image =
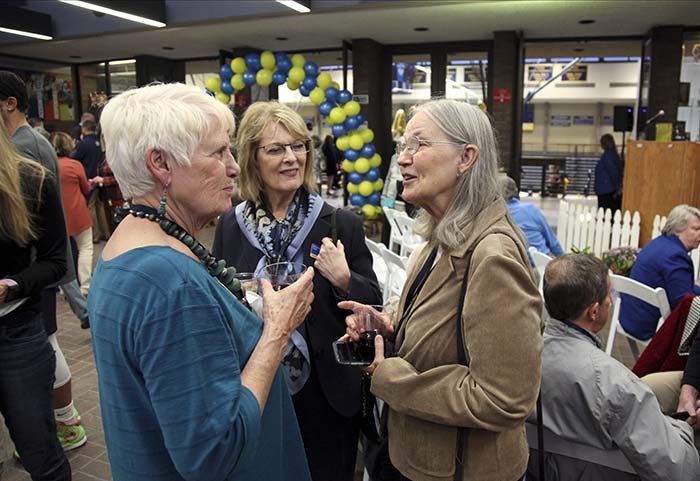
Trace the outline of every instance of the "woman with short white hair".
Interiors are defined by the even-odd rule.
[[[237,480],[242,479],[309,480],[309,472],[292,404],[280,370],[280,360],[291,334],[311,308],[313,269],[283,292],[274,292],[268,282],[263,282],[264,323],[244,306],[242,286],[233,276],[235,271],[213,257],[196,238],[198,231],[212,219],[230,208],[230,199],[239,168],[229,149],[235,121],[229,109],[197,88],[178,84],[147,86],[120,94],[106,105],[101,118],[109,162],[131,208],[106,245],[95,269],[89,300],[103,422],[113,478],[117,481],[154,480]]]
[[[400,473],[398,479],[425,480],[493,480],[514,481],[523,478],[528,463],[528,446],[524,430],[525,420],[534,407],[538,392],[542,344],[541,325],[541,300],[530,269],[524,239],[512,221],[497,188],[497,153],[493,130],[487,115],[475,106],[451,100],[435,100],[419,106],[407,126],[404,141],[397,147],[398,161],[404,181],[403,198],[421,207],[415,230],[429,241],[410,270],[393,325],[387,318],[382,333],[394,339],[397,349],[395,357],[385,358],[383,337],[376,337],[374,362],[365,371],[372,376],[371,391],[388,405],[388,450],[391,461]],[[359,339],[358,319],[369,307],[346,301],[338,306],[355,311],[346,321],[349,338]]]

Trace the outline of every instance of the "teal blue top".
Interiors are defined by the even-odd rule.
[[[277,371],[262,415],[257,401],[251,391],[241,384],[241,373],[262,333],[262,321],[241,305],[232,294],[210,275],[200,263],[168,247],[150,246],[129,251],[109,261],[98,260],[88,300],[95,360],[97,367],[103,423],[113,479],[117,481],[206,480],[310,481],[310,475],[292,403],[281,370]]]

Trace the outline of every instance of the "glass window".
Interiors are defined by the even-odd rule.
[[[692,36],[687,36],[683,45],[683,56],[681,68],[681,84],[677,117],[677,127],[678,134],[688,137],[693,141],[700,141],[700,35],[696,34]]]
[[[404,133],[405,123],[412,107],[431,98],[431,63],[429,54],[417,54],[415,55],[394,55],[392,61],[392,118],[394,118],[393,135],[395,139]],[[396,115],[400,110],[404,112]]]
[[[446,81],[446,97],[452,99],[462,100],[475,105],[482,103],[487,98],[488,86],[487,78],[488,68],[487,52],[464,52],[462,53],[454,53],[448,54],[447,60]]]
[[[107,94],[107,89],[105,71],[106,71],[105,62],[101,63],[87,64],[78,66],[78,73],[80,85],[82,112],[76,112],[76,118],[79,118],[82,113],[90,110],[91,103],[91,93],[93,98],[97,93]]]
[[[111,96],[118,94],[136,86],[136,62],[134,58],[125,60],[109,61],[110,93]]]

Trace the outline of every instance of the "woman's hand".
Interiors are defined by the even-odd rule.
[[[326,237],[322,239],[321,249],[315,261],[314,266],[324,278],[325,278],[337,289],[344,293],[348,293],[351,276],[350,270],[345,255],[344,246],[339,239],[335,246],[330,238]]]
[[[96,176],[88,180],[89,184],[92,186],[98,185],[103,183],[104,179],[104,178],[100,176]]]
[[[263,319],[265,323],[265,328],[273,330],[275,334],[280,335],[287,339],[291,336],[292,332],[300,325],[311,310],[311,304],[314,298],[312,289],[313,285],[314,269],[309,267],[299,279],[285,289],[275,292],[270,282],[266,279],[261,280],[263,303]]]
[[[385,359],[384,340],[383,336],[379,333],[374,339],[375,356],[373,362],[369,366],[360,368],[363,373],[368,376],[371,376],[378,365]],[[349,334],[346,334],[337,341],[346,342],[353,342]]]
[[[394,332],[394,327],[391,322],[391,318],[376,310],[370,306],[352,301],[342,301],[337,304],[338,308],[345,310],[353,311],[354,312],[346,317],[346,334],[350,340],[355,342],[359,340],[361,333],[371,329],[376,329],[380,335],[386,335]],[[367,326],[367,319],[371,318],[374,326]]]
[[[698,390],[692,386],[687,384],[684,384],[681,389],[677,411],[685,411],[689,413],[689,416],[687,420],[688,424],[695,430],[700,430],[700,394]]]

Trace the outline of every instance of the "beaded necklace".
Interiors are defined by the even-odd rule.
[[[211,276],[216,278],[225,287],[242,303],[248,308],[248,305],[245,299],[245,293],[239,280],[234,277],[236,270],[234,267],[226,267],[226,262],[223,260],[218,260],[198,241],[183,228],[173,221],[159,214],[157,210],[149,206],[137,204],[133,204],[127,212],[137,218],[144,218],[157,223],[165,233],[177,239],[190,249],[193,254],[202,262]]]

